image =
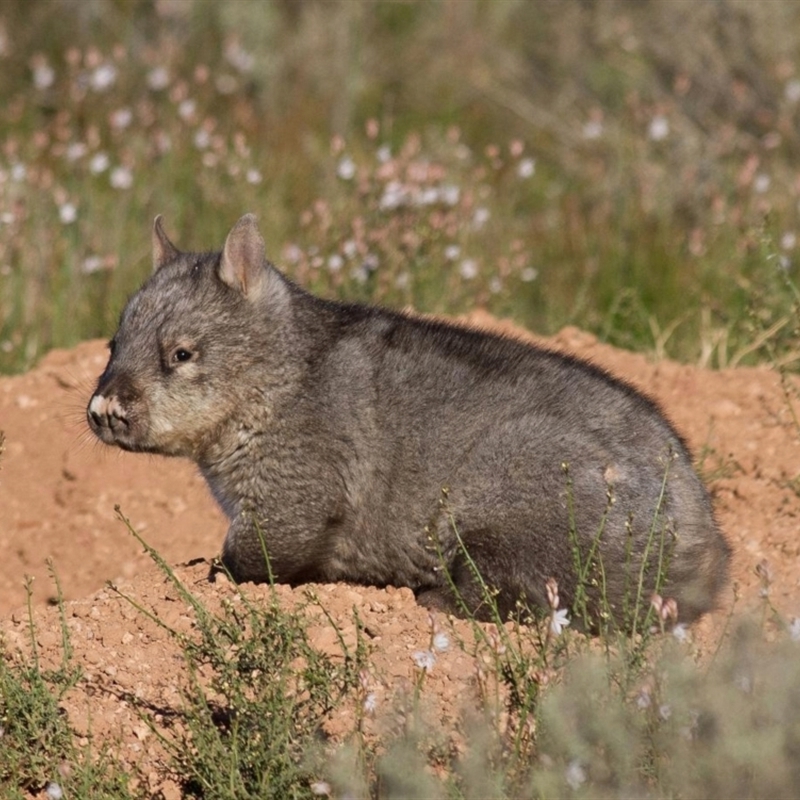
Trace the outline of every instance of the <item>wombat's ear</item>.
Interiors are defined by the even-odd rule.
[[[179,251],[170,241],[163,230],[162,223],[163,217],[159,214],[154,220],[152,237],[153,259],[153,270],[156,271],[169,262],[173,260],[179,255]]]
[[[255,215],[246,213],[234,226],[227,237],[222,254],[218,275],[225,284],[249,297],[253,297],[260,293],[269,278],[268,268],[266,264],[265,243],[258,230]]]

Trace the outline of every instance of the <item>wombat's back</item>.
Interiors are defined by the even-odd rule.
[[[345,428],[364,432],[358,460],[375,466],[365,472],[375,479],[361,487],[366,528],[387,530],[387,538],[409,541],[408,518],[423,528],[442,488],[448,489],[448,517],[438,528],[440,544],[458,562],[455,527],[472,552],[482,552],[482,572],[489,583],[508,586],[506,611],[520,595],[543,603],[546,578],[556,577],[567,603],[575,597],[577,558],[597,562],[586,570],[586,590],[598,606],[607,602],[619,612],[638,595],[647,603],[652,592],[676,597],[681,621],[690,621],[711,608],[727,576],[729,549],[715,522],[708,494],[694,471],[686,444],[655,403],[633,388],[591,364],[504,337],[369,308],[330,306],[337,318],[338,335],[329,336],[328,371],[341,375],[340,383],[358,391],[333,394],[347,399],[341,411]],[[370,400],[371,416],[359,412],[360,423],[354,420],[354,394]],[[377,465],[394,464],[388,474]],[[360,544],[367,553],[372,545],[366,540]]]

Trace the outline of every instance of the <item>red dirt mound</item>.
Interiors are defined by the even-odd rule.
[[[0,462],[0,627],[11,643],[23,641],[26,631],[24,576],[33,576],[40,645],[45,658],[58,652],[61,638],[56,610],[42,607],[55,592],[45,561],[51,558],[63,588],[76,655],[88,671],[88,679],[112,690],[92,702],[92,730],[122,730],[126,758],[136,762],[147,753],[148,731],[121,699],[128,690],[157,704],[175,702],[175,649],[158,629],[103,586],[110,579],[178,627],[188,612],[113,512],[117,503],[139,533],[171,563],[185,563],[202,556],[208,560],[218,552],[227,526],[192,465],[183,461],[124,453],[94,443],[85,428],[84,405],[107,356],[102,342],[87,342],[70,351],[53,351],[30,374],[0,379],[0,429],[6,433],[6,451]],[[734,551],[731,586],[718,613],[700,622],[695,632],[698,641],[709,640],[722,625],[737,593],[736,614],[755,605],[761,588],[754,567],[765,558],[773,575],[772,602],[787,617],[800,614],[800,535],[800,437],[790,402],[800,383],[794,380],[788,393],[777,372],[765,367],[713,372],[616,350],[575,329],[566,329],[552,339],[536,341],[595,362],[647,392],[659,402],[692,446],[713,494],[718,519]],[[322,604],[346,632],[355,605],[373,635],[374,663],[386,682],[407,680],[412,670],[411,653],[426,646],[430,636],[428,613],[416,606],[410,591],[334,585],[315,588]],[[468,658],[453,648],[426,687],[434,705],[445,708],[463,694],[473,672]],[[203,579],[208,566],[179,567],[179,575],[210,605],[231,591],[225,580],[210,584]],[[466,321],[530,339],[537,338],[514,326],[475,312]],[[303,591],[279,587],[287,600]],[[178,788],[158,784],[167,797]]]

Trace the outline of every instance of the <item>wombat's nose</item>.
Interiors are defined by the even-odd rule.
[[[116,396],[106,397],[100,394],[95,394],[90,401],[87,412],[90,424],[95,430],[102,429],[108,429],[112,431],[128,428],[128,420],[124,409]]]

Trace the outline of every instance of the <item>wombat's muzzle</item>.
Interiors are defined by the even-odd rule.
[[[87,417],[88,423],[93,432],[103,441],[110,444],[117,444],[124,447],[128,444],[126,440],[130,433],[130,422],[126,410],[116,395],[108,396],[96,392],[92,397],[87,409]]]

